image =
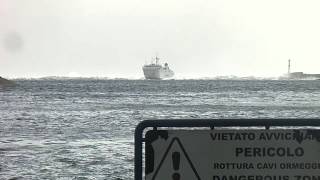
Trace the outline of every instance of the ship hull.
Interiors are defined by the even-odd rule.
[[[143,69],[144,75],[146,79],[153,79],[157,80],[166,79],[173,77],[174,74],[172,70],[163,68],[161,67],[143,67]]]

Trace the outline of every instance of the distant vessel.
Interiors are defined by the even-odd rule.
[[[287,77],[288,79],[299,80],[316,80],[320,79],[320,74],[308,74],[301,72],[291,72],[291,61],[289,58],[288,63],[288,70]]]
[[[156,55],[155,60],[155,64],[153,61],[151,64],[147,64],[143,66],[143,72],[146,79],[165,79],[170,78],[174,76],[174,72],[169,68],[168,63],[165,63],[163,67],[160,63],[159,65],[159,59]]]

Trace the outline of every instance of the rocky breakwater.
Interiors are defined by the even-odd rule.
[[[14,82],[1,77],[0,78],[0,86],[7,85],[14,85]]]

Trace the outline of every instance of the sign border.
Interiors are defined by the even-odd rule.
[[[170,128],[171,127],[182,127],[186,128],[201,127],[207,127],[212,129],[215,127],[264,127],[268,130],[271,126],[280,127],[320,127],[320,119],[308,119],[299,118],[295,119],[169,119],[147,120],[142,121],[136,126],[135,133],[135,147],[134,151],[135,155],[134,160],[134,180],[142,180],[143,176],[143,144],[145,140],[143,136],[144,130],[147,128],[152,128],[156,129],[160,127]]]

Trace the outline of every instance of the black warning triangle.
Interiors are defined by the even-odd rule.
[[[183,176],[186,172],[190,175],[188,175],[188,179],[192,179],[197,180],[201,180],[201,179],[192,162],[190,158],[182,144],[179,138],[175,137],[171,140],[171,141],[162,158],[155,172],[152,177],[152,180],[163,179],[159,177],[163,173],[158,173],[162,170],[161,169],[167,174],[169,174],[165,176],[171,178],[166,178],[164,179],[173,180],[180,180],[180,176]],[[184,172],[182,167],[179,172],[179,165],[176,163],[180,161],[180,159],[185,161],[183,161],[184,163],[185,164],[180,166],[185,167],[186,171],[185,170]],[[172,162],[172,169],[171,166],[167,168],[168,164],[168,161]],[[172,156],[171,158],[171,154],[172,152]],[[185,179],[187,178],[183,178],[181,179]],[[167,163],[164,162],[166,161]]]

